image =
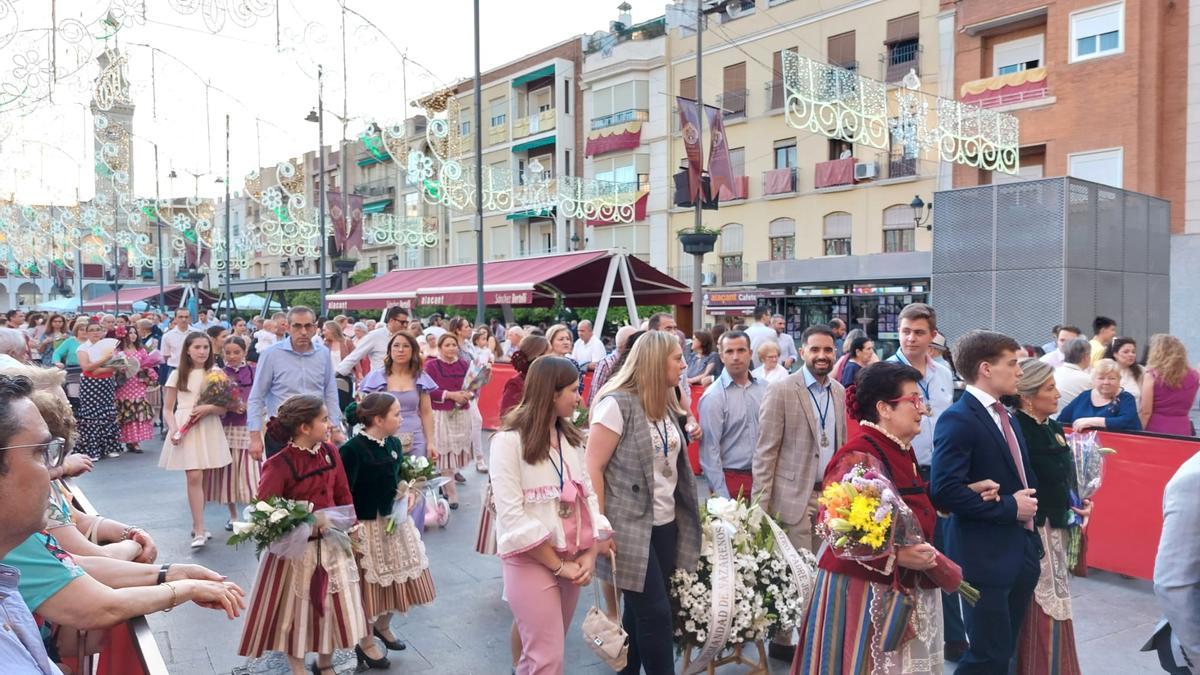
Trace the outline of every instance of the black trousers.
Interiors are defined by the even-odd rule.
[[[647,675],[674,675],[673,617],[668,592],[670,576],[675,572],[678,537],[677,523],[673,522],[652,528],[648,563],[642,593],[624,591],[623,627],[629,636],[629,648],[627,665],[620,673],[624,675],[637,675],[644,670]]]
[[[1007,675],[1010,671],[1010,663],[1015,653],[1021,624],[1031,599],[1040,574],[1040,541],[1036,532],[1025,532],[1023,563],[1012,586],[1007,587],[979,585],[980,600],[973,606],[963,602],[963,616],[970,645],[955,671],[959,675]]]

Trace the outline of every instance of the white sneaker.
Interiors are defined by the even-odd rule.
[[[193,549],[197,549],[201,548],[205,546],[207,542],[207,538],[204,533],[200,535],[196,536],[192,540],[190,546]]]

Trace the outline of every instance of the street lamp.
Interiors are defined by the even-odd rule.
[[[317,109],[311,110],[305,118],[306,122],[314,122],[318,124],[318,151],[319,155],[318,164],[318,212],[320,247],[319,274],[319,307],[317,311],[318,316],[323,316],[325,312],[327,276],[326,266],[327,244],[325,213],[325,159],[323,135],[323,119],[324,115],[323,98],[323,67],[318,65],[317,77],[318,83],[318,104]]]
[[[928,222],[932,214],[933,206],[932,202],[926,204],[918,194],[910,203],[913,213],[913,218],[916,228],[921,228],[932,231],[932,224]]]

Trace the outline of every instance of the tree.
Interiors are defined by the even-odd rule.
[[[288,307],[302,305],[311,308],[315,312],[319,313],[320,295],[318,291],[312,290],[287,291]]]
[[[356,271],[349,275],[349,285],[353,286],[375,278],[375,274],[373,270],[369,268],[365,268],[360,270]]]

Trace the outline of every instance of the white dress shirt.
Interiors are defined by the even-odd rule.
[[[575,341],[572,353],[572,359],[579,365],[584,366],[597,363],[607,356],[603,343],[597,336],[593,335],[590,341],[584,342],[581,337]]]
[[[168,366],[175,368],[179,367],[179,362],[182,351],[182,346],[188,332],[181,330],[176,326],[165,332],[162,337],[161,344],[161,352]]]
[[[1080,394],[1087,390],[1092,388],[1092,380],[1090,375],[1074,364],[1067,363],[1055,369],[1054,374],[1055,383],[1060,395],[1058,409],[1059,413]]]
[[[365,357],[369,358],[372,370],[382,368],[387,352],[387,347],[392,335],[384,326],[380,326],[359,340],[353,351],[343,357],[336,367],[337,373],[341,375],[349,375],[361,359]]]

